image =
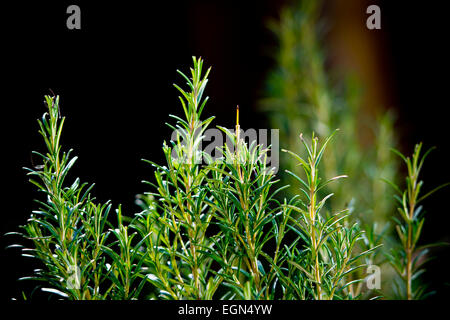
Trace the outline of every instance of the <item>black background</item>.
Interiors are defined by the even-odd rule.
[[[35,206],[32,199],[38,195],[28,182],[22,167],[31,165],[31,150],[43,151],[43,144],[37,132],[37,119],[45,110],[42,97],[51,91],[61,96],[61,111],[67,117],[62,141],[64,148],[73,148],[79,159],[73,171],[82,181],[95,182],[94,194],[101,201],[112,199],[115,205],[121,203],[128,214],[135,212],[134,197],[147,189],[140,181],[149,178],[152,171],[140,158],[162,162],[161,143],[171,132],[165,125],[169,113],[180,114],[181,110],[173,83],[183,83],[176,69],[188,72],[192,55],[202,56],[207,66],[213,66],[207,91],[211,98],[206,110],[207,115],[217,115],[215,123],[232,127],[236,103],[241,106],[242,125],[256,128],[264,126],[264,116],[256,112],[256,103],[264,88],[264,79],[272,64],[270,51],[276,42],[264,23],[271,17],[276,17],[279,9],[286,1],[183,1],[145,2],[75,1],[55,1],[23,2],[1,6],[1,50],[2,54],[1,137],[2,166],[1,233],[17,230],[17,226],[24,223]],[[386,52],[392,59],[393,90],[396,94],[398,139],[402,151],[410,152],[417,141],[424,141],[426,147],[435,145],[439,148],[428,160],[424,171],[425,189],[450,180],[447,157],[448,141],[448,50],[444,45],[448,37],[447,14],[440,1],[421,2],[417,1],[372,1],[382,6],[382,31],[377,35],[368,31],[367,36],[383,37]],[[2,296],[6,299],[20,296],[21,288],[16,279],[30,272],[30,262],[21,257],[18,251],[2,249],[13,241],[1,236]],[[448,188],[425,203],[429,217],[425,224],[423,241],[449,240],[450,214],[446,200],[450,193]],[[447,262],[448,250],[441,250],[437,261],[430,263],[426,277],[439,292],[434,298],[448,298],[448,288],[443,284],[449,281]],[[82,30],[66,29],[66,7],[71,4],[80,4]],[[365,21],[361,20],[361,28],[365,28]]]

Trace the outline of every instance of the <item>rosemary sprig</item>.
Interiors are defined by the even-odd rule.
[[[348,210],[344,210],[335,214],[322,214],[326,201],[334,194],[329,194],[320,199],[319,191],[330,183],[347,176],[341,175],[322,182],[319,170],[319,165],[323,157],[326,148],[336,131],[320,146],[317,137],[313,136],[310,144],[300,135],[308,156],[307,160],[290,151],[284,150],[296,159],[304,172],[306,179],[303,179],[292,172],[288,172],[300,183],[300,189],[305,197],[305,201],[299,201],[294,205],[287,206],[301,215],[298,220],[291,217],[293,224],[297,229],[305,243],[303,251],[295,250],[288,262],[300,271],[299,279],[307,289],[303,298],[310,298],[318,300],[329,299],[352,299],[359,298],[352,295],[348,288],[351,284],[363,281],[360,277],[349,281],[348,276],[354,273],[363,266],[358,260],[370,253],[377,248],[372,248],[363,252],[358,255],[354,255],[354,250],[358,242],[362,240],[362,232],[356,223],[348,227],[343,223],[348,215]]]
[[[450,184],[450,183],[443,184],[423,195],[421,194],[423,183],[419,178],[425,159],[433,149],[432,147],[421,156],[422,143],[418,143],[415,147],[414,151],[411,157],[407,157],[395,149],[392,150],[403,160],[407,167],[406,186],[403,192],[397,185],[390,181],[386,180],[396,191],[395,199],[397,199],[399,216],[393,218],[398,237],[400,241],[401,247],[392,248],[389,254],[386,255],[391,265],[403,281],[397,285],[396,293],[398,297],[410,300],[424,298],[431,293],[426,293],[426,287],[419,285],[414,285],[413,282],[417,282],[419,277],[424,271],[423,266],[431,258],[427,258],[428,252],[430,247],[446,244],[444,243],[437,243],[420,246],[418,244],[425,220],[423,207],[418,204],[440,189]]]
[[[176,137],[169,147],[165,142],[162,148],[166,158],[166,166],[161,166],[149,161],[154,166],[156,183],[149,183],[156,192],[149,193],[156,199],[152,202],[152,207],[140,214],[137,221],[133,224],[142,236],[147,235],[146,248],[147,255],[145,264],[149,271],[147,278],[158,290],[158,297],[177,299],[211,299],[217,286],[211,285],[213,275],[208,271],[211,260],[203,251],[212,244],[206,235],[212,217],[213,209],[206,204],[207,191],[205,187],[209,170],[201,167],[203,154],[199,148],[204,132],[214,117],[201,121],[200,116],[208,98],[202,99],[210,68],[202,75],[203,60],[193,57],[194,66],[191,70],[191,79],[178,71],[186,81],[190,91],[186,92],[178,86],[174,84],[181,94],[180,101],[184,110],[185,120],[176,116],[170,116],[178,121],[176,126],[169,125],[176,133]]]

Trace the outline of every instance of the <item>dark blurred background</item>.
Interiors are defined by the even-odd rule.
[[[36,120],[44,111],[43,96],[52,92],[61,96],[61,111],[67,117],[62,142],[66,149],[73,148],[79,159],[73,171],[82,181],[95,182],[94,194],[101,201],[112,200],[115,205],[121,203],[130,216],[137,210],[134,204],[135,195],[147,190],[140,180],[150,178],[152,171],[140,158],[162,162],[161,143],[171,132],[165,125],[169,113],[180,114],[181,110],[173,83],[185,83],[175,70],[189,71],[192,55],[204,57],[206,66],[213,66],[206,94],[211,97],[206,109],[207,115],[217,115],[215,123],[229,127],[233,126],[235,105],[239,103],[242,115],[241,126],[263,128],[267,122],[256,104],[264,92],[266,75],[272,68],[276,41],[266,25],[268,20],[277,18],[280,9],[291,1],[159,1],[144,5],[140,2],[74,1],[55,1],[23,2],[1,6],[2,96],[1,150],[2,154],[1,233],[16,231],[36,207],[32,199],[40,196],[28,182],[22,167],[31,165],[31,150],[43,151]],[[329,23],[330,61],[344,70],[350,69],[359,74],[366,89],[364,99],[368,108],[392,108],[398,114],[396,126],[400,150],[410,153],[416,142],[423,141],[426,147],[438,146],[427,162],[424,171],[425,189],[450,180],[447,157],[448,137],[447,99],[449,62],[447,50],[444,45],[448,37],[447,13],[441,1],[403,1],[326,0],[324,14]],[[6,299],[19,296],[22,289],[30,290],[26,283],[18,283],[16,279],[29,274],[33,266],[14,249],[3,250],[14,238],[0,238],[2,270],[2,296]],[[424,229],[423,242],[450,240],[450,216],[446,200],[450,193],[446,188],[425,203],[428,216]],[[447,249],[438,251],[439,259],[430,263],[425,277],[438,292],[435,298],[448,297]],[[371,4],[380,5],[382,15],[382,30],[367,30],[365,9]],[[67,30],[66,25],[66,7],[75,3],[81,7],[81,30]]]

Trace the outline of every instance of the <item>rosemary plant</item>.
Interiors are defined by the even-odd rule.
[[[209,185],[213,198],[211,206],[215,208],[215,217],[221,232],[215,240],[218,249],[217,253],[213,253],[214,259],[220,263],[220,274],[224,279],[224,284],[233,290],[224,297],[246,299],[257,299],[268,298],[269,292],[269,285],[274,279],[271,270],[266,273],[260,257],[265,255],[263,248],[268,241],[274,236],[272,222],[279,207],[279,203],[273,197],[280,189],[272,191],[272,187],[276,182],[272,168],[266,167],[266,160],[269,149],[258,145],[253,141],[249,146],[241,137],[241,131],[239,123],[239,109],[238,107],[235,133],[225,128],[221,128],[229,138],[230,144],[225,144],[222,151],[223,157],[217,166],[210,167],[214,174],[209,181]]]
[[[329,136],[336,128],[342,129],[341,138],[329,147],[329,156],[323,160],[323,170],[326,175],[333,176],[340,172],[346,172],[349,176],[346,182],[329,186],[324,192],[335,192],[334,206],[341,208],[348,207],[350,203],[357,217],[365,222],[383,224],[393,204],[385,197],[386,185],[379,179],[383,177],[392,180],[396,170],[395,160],[391,156],[389,149],[395,142],[393,132],[392,115],[386,114],[369,118],[361,112],[361,104],[360,89],[353,79],[332,80],[331,74],[332,70],[326,68],[327,50],[322,40],[324,24],[320,16],[323,1],[306,0],[294,2],[294,6],[283,8],[278,21],[270,21],[269,25],[278,40],[278,46],[275,57],[275,66],[267,80],[266,96],[261,100],[261,108],[269,113],[270,125],[280,129],[280,139],[288,149],[294,150],[297,145],[298,132],[314,132],[323,137]],[[282,166],[292,172],[297,173],[296,163],[289,156],[285,155],[280,158]],[[375,138],[371,141],[360,141],[361,133],[369,130]],[[281,176],[283,182],[291,185],[294,181],[291,176]]]
[[[393,132],[393,116],[388,113],[370,116],[362,112],[360,89],[354,80],[349,77],[343,80],[332,76],[333,68],[326,67],[327,49],[322,40],[324,36],[324,22],[320,15],[323,2],[314,0],[295,1],[293,6],[282,9],[279,20],[270,22],[270,27],[279,42],[275,57],[275,66],[268,78],[266,94],[261,102],[261,108],[269,113],[269,124],[280,129],[280,141],[288,149],[296,151],[298,132],[314,132],[323,137],[329,136],[336,127],[341,129],[340,139],[329,146],[328,156],[322,160],[322,170],[325,176],[334,176],[343,171],[350,177],[341,183],[328,185],[320,191],[322,198],[331,192],[335,195],[326,203],[329,208],[347,209],[353,213],[345,219],[346,226],[352,226],[356,221],[365,232],[362,237],[372,235],[372,239],[366,239],[358,245],[357,251],[362,252],[378,245],[382,235],[385,239],[383,251],[390,247],[389,213],[393,208],[393,202],[385,195],[390,191],[381,178],[395,180],[397,161],[388,150],[395,144],[395,136]],[[298,175],[300,171],[294,158],[281,154],[280,159],[281,166]],[[384,258],[377,250],[364,257],[365,263],[383,266]],[[295,178],[290,174],[281,174],[280,178],[283,184],[295,185]],[[384,281],[390,283],[389,269],[383,269]],[[362,284],[349,287],[357,294],[361,293]],[[361,132],[374,138],[363,141]],[[296,191],[292,187],[287,189],[289,195],[294,195]]]
[[[343,175],[337,176],[322,182],[319,170],[319,166],[327,145],[333,136],[334,132],[320,147],[318,138],[313,135],[311,144],[308,145],[302,135],[299,136],[307,151],[308,156],[307,160],[292,152],[287,150],[299,163],[303,170],[306,179],[301,178],[293,173],[289,172],[300,184],[300,189],[305,196],[305,201],[299,201],[297,206],[289,205],[292,209],[300,214],[300,219],[291,219],[293,223],[298,229],[301,237],[305,242],[305,250],[295,249],[295,259],[287,261],[300,270],[299,280],[302,284],[302,298],[313,298],[318,300],[327,299],[358,299],[348,288],[351,284],[362,281],[362,279],[347,280],[349,275],[365,265],[359,264],[359,258],[367,255],[377,247],[371,248],[357,255],[354,255],[355,246],[362,240],[362,232],[356,222],[348,228],[343,222],[349,213],[347,209],[334,214],[321,214],[326,202],[334,194],[329,194],[320,199],[319,191],[332,182],[348,176]]]
[[[442,245],[447,243],[435,243],[418,246],[418,244],[425,220],[423,207],[419,204],[432,194],[445,186],[449,185],[449,183],[443,184],[423,195],[421,193],[421,189],[424,183],[419,178],[420,173],[426,158],[433,148],[430,149],[421,155],[422,147],[422,143],[418,143],[415,147],[414,151],[411,157],[406,157],[397,150],[393,150],[404,162],[407,168],[406,185],[405,189],[401,190],[396,184],[386,180],[397,192],[395,198],[399,205],[398,209],[399,217],[393,217],[398,237],[401,245],[393,248],[387,256],[390,263],[400,277],[401,281],[396,282],[395,291],[396,297],[409,300],[416,299],[422,299],[433,292],[426,292],[426,286],[419,284],[419,276],[425,271],[423,268],[424,264],[431,259],[428,255],[430,247]]]
[[[155,168],[155,183],[149,183],[156,192],[151,192],[143,199],[148,202],[132,224],[142,236],[146,236],[144,249],[141,253],[145,258],[146,279],[156,288],[155,297],[169,299],[329,299],[354,297],[342,294],[346,287],[343,277],[355,271],[356,258],[351,256],[354,245],[361,239],[361,232],[354,226],[348,229],[338,224],[344,215],[334,215],[322,223],[318,213],[326,200],[312,204],[317,212],[313,222],[309,221],[306,229],[299,228],[302,224],[290,215],[293,210],[302,212],[294,200],[281,204],[275,197],[285,186],[277,188],[272,187],[277,183],[272,168],[267,167],[266,160],[270,147],[266,148],[253,142],[247,144],[241,137],[238,107],[235,132],[219,126],[228,138],[227,144],[217,150],[223,156],[215,160],[198,149],[204,133],[212,118],[202,121],[200,117],[205,102],[201,100],[209,71],[202,77],[202,59],[194,59],[194,67],[191,71],[191,79],[183,75],[190,90],[186,92],[176,85],[182,95],[181,99],[185,120],[172,115],[178,122],[176,126],[170,126],[177,134],[170,148],[165,142],[163,147],[167,165],[163,166],[150,162]],[[317,139],[313,139],[312,163],[313,167],[312,191],[315,199],[318,186],[319,179],[316,173],[325,148],[317,150]],[[311,272],[308,265],[312,260],[315,264],[316,282],[310,281],[306,275]],[[330,248],[327,256],[329,269],[325,270],[324,248]],[[310,237],[314,240],[305,243],[307,249],[301,250],[296,247]],[[312,258],[299,257],[309,250],[313,253]],[[318,283],[316,294],[313,288]],[[284,238],[289,233],[291,239]],[[333,250],[333,245],[340,248]],[[299,281],[292,281],[296,276]],[[320,232],[312,231],[320,228]]]
[[[145,265],[149,271],[147,278],[158,290],[158,297],[174,299],[211,299],[217,287],[217,280],[210,271],[211,259],[204,251],[212,244],[207,235],[207,233],[214,209],[207,205],[207,183],[206,179],[210,169],[202,167],[203,154],[199,148],[204,132],[214,117],[211,117],[204,121],[200,120],[201,115],[208,98],[202,99],[207,80],[209,69],[202,75],[203,60],[194,58],[194,67],[191,71],[191,80],[179,71],[185,79],[189,87],[189,93],[175,85],[181,94],[180,100],[184,111],[184,119],[172,115],[171,117],[177,120],[176,126],[169,125],[177,135],[170,146],[164,142],[163,149],[167,162],[166,166],[161,166],[149,161],[155,168],[155,183],[147,182],[157,191],[149,193],[154,199],[151,207],[140,214],[134,226],[142,236],[146,236],[145,247],[146,256]]]
[[[170,126],[177,134],[170,147],[165,143],[163,149],[166,156],[167,166],[161,166],[149,161],[155,168],[155,183],[149,183],[156,192],[151,192],[146,196],[147,204],[132,224],[142,236],[148,235],[145,241],[145,266],[148,271],[146,278],[156,287],[156,297],[171,299],[258,299],[263,297],[268,282],[274,281],[273,273],[266,274],[259,258],[263,245],[274,235],[262,232],[274,217],[273,213],[275,209],[267,207],[275,193],[270,191],[274,176],[272,171],[266,167],[264,156],[268,150],[254,144],[249,146],[241,139],[238,119],[235,133],[220,127],[229,138],[230,143],[217,150],[224,156],[215,160],[199,149],[205,131],[214,117],[201,121],[200,117],[207,99],[201,101],[209,70],[202,76],[202,59],[195,59],[190,79],[180,72],[191,90],[187,92],[175,85],[182,94],[180,98],[186,119],[173,116],[177,121],[177,126]]]
[[[77,158],[71,156],[71,151],[62,153],[60,142],[65,118],[60,116],[59,97],[44,96],[48,110],[39,121],[40,132],[46,145],[47,153],[33,152],[42,159],[43,163],[27,170],[33,184],[45,195],[45,201],[37,200],[40,208],[33,213],[20,234],[31,242],[31,248],[22,247],[23,256],[35,258],[41,262],[42,269],[36,269],[32,276],[21,278],[42,281],[46,286],[42,290],[70,299],[129,299],[137,296],[142,285],[133,286],[140,272],[140,266],[136,259],[136,252],[127,233],[127,228],[122,224],[120,207],[118,211],[118,229],[112,229],[108,219],[111,208],[111,203],[97,204],[90,193],[93,185],[82,184],[78,178],[71,184],[66,184],[67,177]],[[111,233],[118,239],[112,240]]]
[[[77,178],[69,187],[64,184],[70,169],[74,164],[77,158],[71,156],[71,151],[62,153],[60,144],[61,134],[65,118],[60,118],[59,98],[45,96],[48,112],[38,121],[40,128],[40,132],[46,144],[47,153],[43,154],[35,152],[42,160],[44,164],[28,170],[31,177],[30,181],[45,195],[47,201],[37,201],[41,209],[34,211],[24,228],[23,235],[33,243],[33,248],[23,248],[24,255],[39,259],[43,265],[43,269],[35,270],[35,274],[28,278],[45,281],[50,287],[41,290],[55,293],[70,299],[95,299],[101,296],[99,288],[105,279],[106,269],[105,257],[102,248],[109,235],[107,228],[107,217],[111,208],[111,204],[95,205],[89,193],[93,186],[87,188]]]
[[[151,191],[137,198],[142,211],[131,217],[123,215],[120,205],[116,211],[116,220],[110,217],[112,203],[97,204],[91,193],[93,187],[76,179],[67,185],[69,173],[77,158],[62,150],[60,143],[64,120],[60,115],[59,97],[44,97],[48,110],[38,122],[46,148],[46,153],[37,153],[43,164],[27,170],[31,182],[46,196],[37,202],[40,209],[33,212],[21,234],[30,245],[22,248],[23,256],[37,259],[42,267],[23,279],[38,280],[45,284],[42,290],[66,299],[325,299],[360,299],[370,297],[362,291],[363,278],[361,269],[373,263],[382,236],[369,227],[365,233],[349,207],[334,214],[328,201],[334,195],[329,191],[331,183],[348,176],[341,175],[326,179],[325,150],[331,145],[332,133],[322,144],[313,133],[310,143],[300,136],[307,157],[285,150],[301,169],[301,174],[287,169],[287,173],[295,182],[295,196],[280,200],[283,190],[291,186],[280,182],[266,160],[272,148],[243,140],[238,107],[235,130],[218,127],[227,137],[227,142],[215,149],[221,156],[215,159],[201,148],[207,129],[215,117],[202,120],[201,115],[208,99],[204,95],[210,69],[203,72],[203,60],[194,58],[190,78],[179,71],[187,84],[187,91],[177,85],[184,117],[170,115],[177,123],[168,126],[174,130],[172,139],[162,147],[166,163],[161,165],[145,160],[154,167],[154,181],[149,183]],[[395,220],[402,247],[393,249],[389,256],[390,262],[403,279],[407,299],[423,297],[424,289],[413,285],[413,280],[418,277],[428,246],[416,247],[424,221],[419,203],[442,186],[422,196],[418,177],[427,153],[420,158],[421,145],[417,145],[411,160],[400,155],[408,166],[407,189],[403,192],[391,182],[398,192],[400,218]]]

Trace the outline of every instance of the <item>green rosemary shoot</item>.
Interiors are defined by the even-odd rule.
[[[443,184],[423,195],[421,194],[423,183],[419,178],[425,159],[433,149],[432,147],[421,156],[422,143],[418,143],[415,147],[414,151],[411,157],[406,157],[397,150],[393,150],[404,162],[407,168],[406,187],[403,191],[396,185],[390,181],[386,180],[397,192],[395,198],[400,206],[398,207],[399,217],[393,217],[395,226],[401,245],[399,248],[392,248],[390,252],[387,256],[390,263],[397,273],[402,281],[397,284],[396,291],[397,297],[411,300],[424,298],[428,295],[424,286],[414,284],[418,282],[420,274],[424,272],[423,266],[428,260],[426,257],[430,247],[443,244],[439,243],[417,246],[423,227],[425,220],[423,207],[419,204],[432,194],[445,186],[449,185],[449,183]]]

